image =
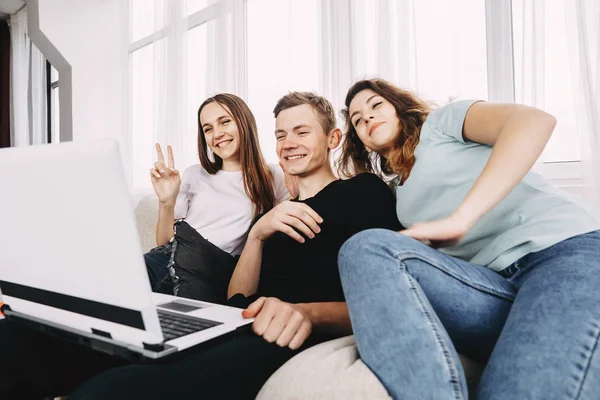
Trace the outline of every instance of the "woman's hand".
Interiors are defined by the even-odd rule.
[[[454,214],[449,217],[439,220],[422,223],[417,223],[406,229],[398,232],[420,241],[435,248],[449,247],[459,242],[468,232],[472,227],[473,224],[468,222],[466,219],[457,214]]]
[[[154,163],[154,167],[150,169],[152,184],[160,203],[167,205],[174,206],[179,192],[181,181],[179,171],[175,169],[173,153],[171,146],[167,146],[168,156],[168,165],[165,161],[161,147],[157,142],[155,146],[157,153],[158,161]]]

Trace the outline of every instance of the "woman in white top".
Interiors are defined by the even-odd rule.
[[[205,100],[198,110],[198,148],[200,163],[189,167],[184,171],[182,178],[175,166],[173,152],[170,146],[166,147],[168,153],[166,162],[160,146],[156,144],[158,160],[150,170],[153,186],[159,201],[159,213],[156,236],[158,247],[146,254],[145,258],[153,290],[160,292],[216,301],[212,296],[205,296],[201,287],[192,293],[177,292],[179,284],[173,287],[173,278],[183,278],[180,273],[190,272],[188,266],[200,265],[203,271],[187,274],[189,279],[212,280],[212,275],[222,273],[219,269],[226,269],[225,277],[229,276],[235,265],[235,257],[242,252],[247,232],[254,217],[289,198],[282,169],[275,165],[268,165],[261,154],[255,119],[247,104],[240,98],[232,94],[218,94]],[[174,251],[174,224],[175,220],[184,220],[186,224],[177,228],[185,232],[187,249]],[[220,281],[217,285],[220,298],[222,288],[224,301],[228,282],[228,278],[223,288]],[[178,262],[184,271],[169,268]],[[180,252],[184,254],[182,259],[176,260]],[[228,257],[232,261],[223,264]]]

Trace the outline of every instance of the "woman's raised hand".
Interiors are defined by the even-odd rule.
[[[155,146],[158,158],[158,160],[154,163],[154,167],[150,169],[151,179],[155,192],[160,202],[166,205],[174,206],[179,192],[181,181],[179,171],[175,169],[173,153],[171,146],[167,146],[168,157],[168,161],[166,164],[160,144],[156,143]]]

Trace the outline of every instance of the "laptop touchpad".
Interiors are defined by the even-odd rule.
[[[186,313],[194,311],[205,308],[208,306],[200,303],[196,303],[186,302],[180,300],[176,300],[171,302],[158,305],[157,307],[171,310],[179,312]]]

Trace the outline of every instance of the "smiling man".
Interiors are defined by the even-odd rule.
[[[299,194],[297,198],[280,204],[267,213],[258,217],[249,232],[247,241],[230,283],[228,293],[231,305],[246,307],[242,315],[254,319],[252,330],[229,339],[212,343],[205,348],[159,364],[133,364],[111,369],[87,381],[71,394],[72,399],[171,398],[221,398],[254,399],[262,386],[277,369],[301,350],[334,337],[351,333],[350,321],[338,272],[337,255],[343,243],[358,231],[373,228],[402,229],[395,214],[395,199],[386,184],[374,174],[361,174],[349,180],[338,180],[331,169],[330,153],[341,141],[341,131],[337,129],[334,110],[327,100],[313,93],[294,93],[284,96],[275,106],[277,151],[282,166],[296,182]]]

